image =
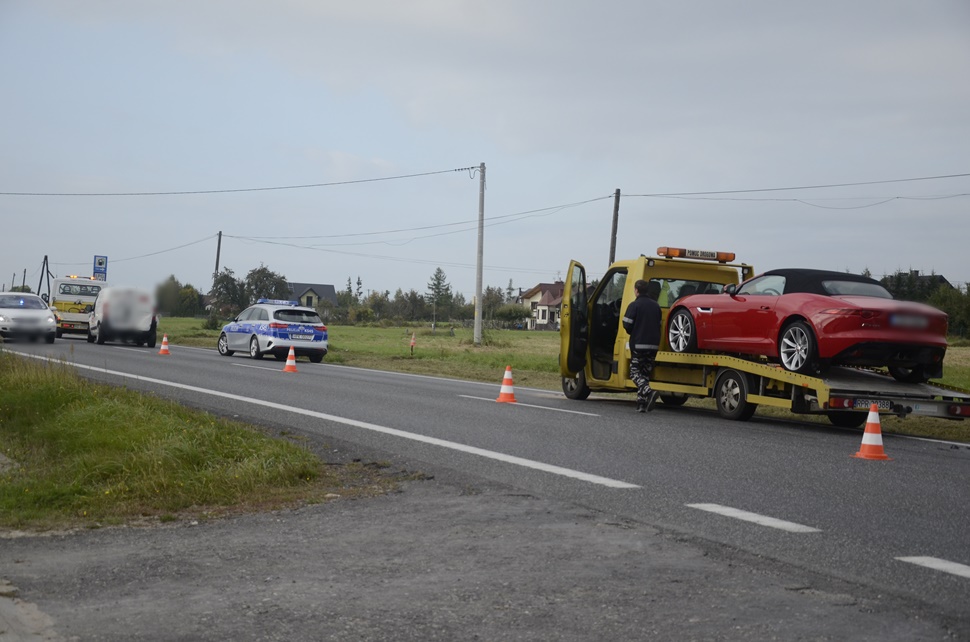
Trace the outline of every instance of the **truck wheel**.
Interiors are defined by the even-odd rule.
[[[565,396],[570,399],[575,400],[584,400],[588,398],[591,392],[586,383],[585,374],[582,370],[574,377],[562,377],[562,389]]]
[[[678,407],[684,405],[688,399],[687,394],[675,393],[662,393],[658,396],[665,406]]]
[[[727,370],[720,375],[715,384],[714,392],[716,404],[719,413],[724,419],[743,421],[749,420],[755,412],[757,405],[747,401],[748,383],[746,376],[742,373],[732,370]]]
[[[795,321],[784,328],[778,344],[778,353],[783,367],[790,371],[803,374],[816,374],[818,370],[818,364],[816,342],[810,326],[801,321]]]
[[[837,427],[846,428],[857,428],[863,425],[866,421],[868,417],[868,412],[829,412],[827,415],[831,423]]]
[[[218,351],[220,355],[225,356],[232,356],[234,353],[234,351],[230,350],[228,346],[228,341],[227,337],[225,333],[221,333],[218,342]]]
[[[91,332],[91,330],[89,326],[86,337],[86,341],[89,343],[94,343],[95,341],[95,337]]]
[[[907,383],[923,383],[928,381],[928,377],[926,377],[922,366],[916,366],[912,368],[908,368],[895,366],[890,366],[888,369],[893,378],[900,382]]]
[[[62,338],[63,334],[61,329],[57,329],[55,332],[56,339],[57,338]]]
[[[668,342],[672,350],[679,353],[689,353],[696,352],[697,346],[696,326],[690,312],[684,308],[678,308],[670,318],[668,325]]]
[[[251,358],[258,360],[263,358],[264,356],[259,347],[258,339],[256,336],[252,336],[250,343],[250,354]]]

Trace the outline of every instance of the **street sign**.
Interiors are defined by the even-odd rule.
[[[93,277],[95,280],[106,281],[108,256],[94,255]]]

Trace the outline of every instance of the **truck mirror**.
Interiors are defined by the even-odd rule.
[[[84,311],[85,313],[89,313],[93,311],[93,306],[89,304],[84,307]]]

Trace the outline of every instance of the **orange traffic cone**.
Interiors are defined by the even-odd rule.
[[[169,347],[168,343],[167,334],[164,334],[162,342],[161,347],[158,353],[160,355],[170,355]]]
[[[501,387],[499,396],[496,400],[497,402],[512,403],[517,403],[514,394],[511,366],[507,366]]]
[[[891,460],[884,452],[881,432],[881,428],[877,404],[873,403],[870,409],[860,449],[853,457],[874,460]]]
[[[298,372],[296,366],[296,358],[294,348],[290,346],[288,356],[284,367],[282,372]]]

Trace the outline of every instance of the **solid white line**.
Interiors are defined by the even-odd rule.
[[[694,508],[766,526],[791,532],[805,533],[816,532],[821,532],[819,529],[750,512],[717,504],[703,503],[697,504],[687,504],[688,507]]]
[[[239,363],[234,363],[229,365],[231,365],[235,367],[239,367],[265,370],[278,371],[282,372],[282,368],[273,368],[266,366],[259,366],[247,364]]]
[[[896,557],[897,560],[910,563],[945,572],[965,578],[970,578],[970,566],[938,558],[925,556],[915,556],[911,557]]]
[[[601,415],[596,414],[570,410],[556,408],[530,404],[524,403],[516,402],[508,405],[527,407],[566,413],[595,417],[599,417]],[[495,399],[484,398],[467,395],[456,395],[463,398],[486,401],[495,403]]]
[[[617,489],[632,489],[640,486],[625,482],[484,449],[414,433],[301,408],[297,408],[276,403],[169,381],[74,363],[70,363],[77,368],[127,378],[132,380],[166,386],[251,404],[286,412],[290,412],[380,433],[446,448],[516,465]],[[45,361],[62,362],[45,356],[17,352],[13,354]]]

